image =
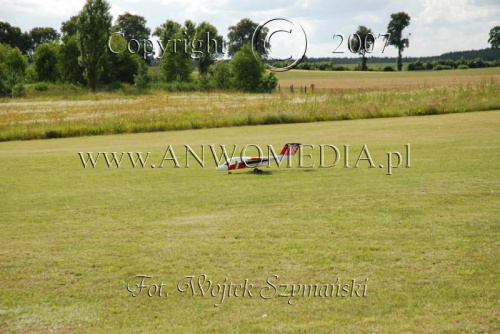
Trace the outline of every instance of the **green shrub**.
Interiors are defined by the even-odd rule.
[[[394,67],[390,66],[385,66],[383,69],[383,71],[387,72],[391,72],[395,71]]]
[[[423,70],[425,69],[425,67],[423,63],[419,60],[416,61],[411,63],[407,66],[408,71]]]
[[[35,66],[28,66],[25,72],[25,74],[24,83],[25,83],[29,84],[38,82],[38,75],[36,71]]]
[[[13,88],[16,84],[20,84],[24,82],[25,71],[27,67],[27,57],[23,55],[18,48],[12,48],[6,44],[0,43],[0,96],[11,96]]]
[[[475,58],[475,59],[470,61],[469,63],[469,67],[474,68],[483,68],[487,66],[487,64],[480,58]]]
[[[465,69],[469,69],[469,66],[465,65],[466,64],[462,64],[458,66],[458,69],[462,70]]]
[[[265,77],[261,78],[260,85],[260,91],[267,93],[270,93],[274,91],[277,86],[278,82],[278,80],[272,71],[268,76],[263,76]]]
[[[145,63],[145,62],[141,60],[139,64],[138,72],[134,77],[134,85],[139,88],[143,89],[147,88],[149,83],[151,79],[148,74],[148,67]]]
[[[185,52],[177,52],[174,48],[175,43],[168,43],[163,54],[160,64],[160,69],[163,75],[163,79],[165,82],[172,83],[176,81],[179,82],[187,82],[191,81],[191,74],[192,70],[190,54]],[[179,32],[171,37],[172,40],[180,40],[186,38]]]
[[[340,65],[333,65],[331,69],[331,70],[336,71],[348,71],[349,69],[348,67]]]
[[[122,89],[122,83],[119,81],[113,81],[106,86],[106,90],[109,91],[117,91],[121,89]]]
[[[49,90],[49,86],[45,83],[41,82],[37,83],[32,87],[37,91],[47,91]]]
[[[83,67],[79,64],[78,59],[80,55],[76,36],[66,36],[60,50],[60,67],[62,80],[68,82],[76,84],[81,84],[85,82],[83,75],[84,71]]]
[[[107,63],[108,69],[103,76],[103,81],[106,83],[111,83],[115,81],[119,81],[124,83],[135,84],[135,77],[138,72],[140,64],[143,61],[135,54],[131,54],[128,52],[122,52],[118,54],[112,54],[108,55],[108,59]]]
[[[253,92],[258,91],[261,79],[264,72],[264,67],[261,58],[254,55],[252,48],[249,44],[244,44],[238,52],[234,56],[230,64],[232,76],[232,82],[234,87],[239,90]]]
[[[230,88],[231,76],[229,63],[223,61],[219,61],[211,67],[211,71],[213,74],[215,82],[216,87],[220,89],[225,89]]]
[[[452,69],[452,67],[448,65],[443,65],[439,64],[435,66],[434,65],[434,70],[448,70]]]
[[[213,79],[207,75],[201,75],[201,76],[198,81],[198,85],[200,90],[208,91],[213,90],[216,86]]]
[[[25,97],[26,95],[26,90],[23,84],[17,84],[13,86],[12,91],[12,97]]]
[[[38,76],[38,80],[42,81],[46,81],[55,82],[60,78],[59,71],[58,60],[60,51],[60,47],[58,44],[47,42],[37,46],[34,52],[34,66]]]

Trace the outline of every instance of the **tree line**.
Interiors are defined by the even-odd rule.
[[[405,12],[391,13],[391,19],[388,24],[387,29],[388,36],[387,44],[394,46],[398,51],[398,55],[396,59],[396,66],[398,71],[403,70],[402,54],[405,49],[409,47],[411,34],[404,35],[403,32],[410,24],[411,17]],[[496,58],[490,63],[485,62],[476,56],[474,60],[466,64],[462,55],[454,59],[458,61],[456,66],[451,62],[446,63],[440,60],[436,60],[428,61],[427,69],[442,69],[462,67],[468,66],[473,67],[479,67],[498,66],[496,60],[498,60],[498,48],[500,48],[500,26],[495,26],[490,30],[489,35],[488,42],[494,52],[484,52],[485,56],[489,57],[494,53]],[[364,71],[368,70],[367,63],[367,56],[371,51],[375,42],[375,38],[371,29],[361,25],[354,34],[358,37],[350,40],[349,48],[356,51],[362,57],[358,69]],[[450,55],[445,54],[442,58],[447,59]],[[415,70],[415,65],[411,67]],[[389,66],[384,69],[388,70]]]
[[[460,51],[448,52],[437,56],[415,57],[404,57],[404,63],[414,62],[419,60],[423,62],[437,60],[461,60],[459,59],[471,60],[479,58],[485,61],[491,62],[493,61],[500,60],[500,48],[485,48],[487,49]],[[331,63],[339,65],[355,64],[359,64],[359,59],[351,57],[306,57],[305,60],[310,63]],[[396,57],[368,57],[368,62],[372,64],[389,63],[396,62]]]
[[[405,57],[405,62],[409,65],[405,68],[410,71],[417,70],[431,70],[458,69],[496,67],[500,66],[500,25],[490,30],[488,42],[491,44],[491,48],[478,50],[458,51],[444,53],[438,56],[420,57]],[[298,64],[297,69],[306,70],[334,71],[367,70],[395,71],[394,67],[386,64],[393,62],[398,62],[398,58],[392,57],[367,57],[367,51],[359,52],[363,59],[351,57],[304,57],[303,61]],[[372,44],[367,36],[371,35],[371,30],[361,25],[356,32],[363,40],[367,40],[368,48]],[[286,67],[292,63],[289,61],[271,61],[270,64],[275,67]],[[352,40],[354,45],[350,48],[355,50],[364,44],[360,45],[357,38]],[[368,68],[367,64],[368,60],[371,64],[385,64],[382,66]]]
[[[500,66],[500,57],[492,61],[486,61],[478,57],[472,59],[468,59],[463,57],[458,59],[451,59],[427,57],[422,59],[416,58],[405,58],[407,64],[406,68],[408,71],[423,70],[434,70],[457,69],[479,68],[496,67]],[[297,65],[296,69],[305,70],[332,71],[358,71],[362,70],[360,65],[356,59],[348,58],[350,61],[346,62],[336,59],[322,60],[308,58]],[[394,67],[387,64],[390,60],[382,58],[378,58],[372,61],[372,67],[365,69],[368,71],[395,71]],[[289,62],[271,62],[272,66],[277,67],[284,67],[290,64]],[[378,64],[378,68],[374,66]],[[358,64],[355,66],[351,65]]]
[[[87,0],[80,12],[61,24],[60,33],[51,27],[34,28],[28,32],[22,32],[20,28],[12,26],[7,22],[0,22],[0,96],[21,95],[24,83],[47,82],[62,82],[88,86],[93,92],[101,87],[118,83],[126,83],[133,84],[140,88],[147,88],[152,81],[163,83],[170,86],[182,84],[192,87],[206,89],[233,89],[255,92],[270,92],[277,86],[277,79],[272,73],[267,75],[261,58],[254,55],[250,45],[253,33],[258,24],[248,19],[242,19],[236,25],[229,27],[228,41],[226,42],[213,25],[207,22],[195,23],[188,19],[182,24],[169,19],[153,31],[152,35],[157,37],[165,47],[160,52],[159,70],[152,74],[148,67],[154,60],[151,53],[144,46],[132,52],[127,52],[127,41],[134,39],[138,41],[149,40],[151,32],[144,17],[127,13],[118,16],[113,24],[110,12],[110,3],[106,0]],[[182,39],[195,40],[197,44],[185,43],[182,52],[173,49],[179,45],[168,42]],[[222,46],[225,41],[231,61],[214,61],[223,57]],[[257,49],[265,55],[264,46],[265,30],[257,44]],[[211,40],[204,40],[203,36],[211,36],[218,46],[211,49],[205,44]],[[191,74],[196,66],[200,76]],[[108,47],[124,52],[112,53]],[[208,50],[203,53],[197,50]],[[114,35],[119,38],[109,38]]]

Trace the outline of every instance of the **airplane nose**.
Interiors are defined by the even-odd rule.
[[[226,165],[221,165],[217,167],[216,170],[227,170],[228,168],[228,166]]]

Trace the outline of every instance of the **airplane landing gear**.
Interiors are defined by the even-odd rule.
[[[253,172],[256,174],[262,174],[263,172],[263,171],[257,168],[254,168]]]

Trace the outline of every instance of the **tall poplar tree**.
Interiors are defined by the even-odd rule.
[[[88,0],[78,16],[78,46],[80,53],[79,62],[84,70],[84,76],[92,91],[96,90],[103,72],[108,50],[107,49],[107,44],[110,32],[112,21],[112,17],[110,13],[110,4],[105,0]]]

